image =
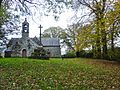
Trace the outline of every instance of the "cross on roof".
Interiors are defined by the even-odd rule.
[[[41,41],[41,28],[43,28],[40,24],[39,29],[40,27],[40,46],[42,44]]]

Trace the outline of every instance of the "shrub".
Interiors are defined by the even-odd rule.
[[[38,47],[38,49],[37,47],[29,58],[40,59],[44,59],[48,60],[49,58],[49,52],[48,52],[44,49],[42,48],[44,47]]]
[[[71,52],[68,52],[64,55],[61,57],[68,58],[75,58],[76,56],[74,51],[69,51]]]
[[[85,50],[81,50],[78,54],[78,52],[75,53],[80,55],[77,56],[81,57],[85,57],[86,54]]]
[[[90,52],[86,53],[85,57],[88,58],[93,58],[93,52]]]
[[[109,48],[108,53],[108,59],[111,60],[120,61],[120,47],[116,47],[113,53]]]
[[[93,52],[89,50],[88,51],[82,50],[80,52],[76,52],[76,56],[78,57],[89,58],[93,58]]]

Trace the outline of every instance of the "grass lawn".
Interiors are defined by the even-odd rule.
[[[102,61],[98,60],[86,59],[77,58],[75,59],[63,59],[65,60],[60,59],[40,60],[35,59],[19,58],[1,58],[0,61],[0,90],[120,90],[120,64],[116,62]]]

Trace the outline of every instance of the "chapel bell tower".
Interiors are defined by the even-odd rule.
[[[29,23],[27,22],[27,18],[25,18],[25,20],[22,24],[22,36],[23,38],[28,37],[29,37]]]

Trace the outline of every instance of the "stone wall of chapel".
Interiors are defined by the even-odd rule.
[[[44,47],[45,50],[49,50],[50,52],[50,57],[61,57],[61,54],[60,47],[56,47],[52,46],[54,47]]]
[[[7,49],[12,50],[14,51],[11,56],[14,57],[22,57],[22,50],[25,49],[26,49],[27,53],[27,56],[31,56],[31,53],[35,51],[33,50],[39,46],[35,43],[29,38],[20,38],[19,41],[17,40],[20,47],[19,48],[15,48],[14,49],[15,45],[12,45]],[[61,50],[59,46],[57,47],[58,46],[55,46],[51,47],[44,47],[45,50],[49,50],[50,52],[50,56],[53,57],[61,57],[61,51],[59,50]],[[30,48],[29,46],[30,44]]]
[[[35,51],[34,50],[37,46],[38,48],[38,45],[28,38],[24,39],[26,38],[21,38],[18,42],[18,44],[21,46],[18,48],[13,48],[17,45],[12,45],[9,47],[8,48],[9,50],[13,50],[14,52],[10,55],[13,57],[22,57],[22,50],[25,49],[26,49],[27,53],[27,56],[31,56],[31,53]]]

